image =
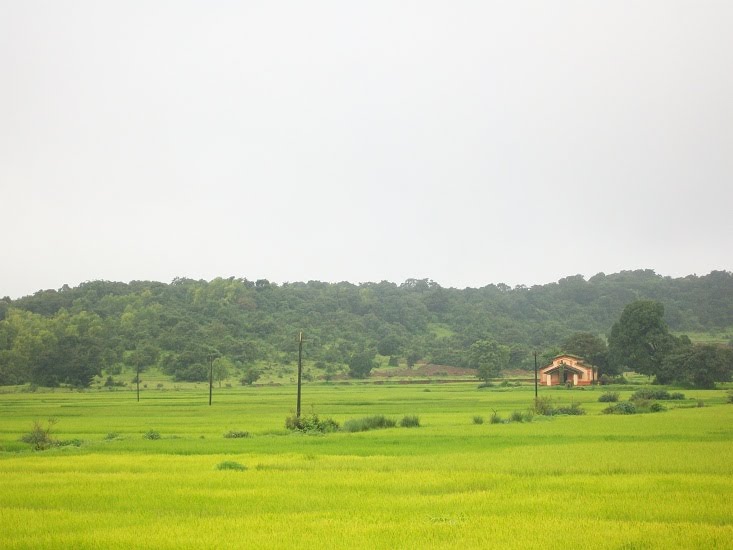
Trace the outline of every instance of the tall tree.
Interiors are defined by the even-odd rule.
[[[469,352],[469,363],[472,368],[476,368],[480,377],[487,383],[492,379],[498,377],[503,369],[508,365],[510,354],[510,349],[506,346],[501,345],[490,339],[484,339],[474,342],[471,346]]]
[[[627,305],[624,309],[618,322],[613,325],[609,339],[609,362],[613,369],[627,368],[639,373],[651,376],[657,374],[666,355],[673,349],[674,341],[664,320],[664,306],[659,302],[651,300],[637,300]]]
[[[600,373],[611,374],[615,374],[615,372],[609,372],[608,363],[608,347],[605,341],[601,338],[591,333],[585,332],[577,332],[564,340],[561,345],[563,352],[579,356],[585,359],[592,365],[598,368]]]

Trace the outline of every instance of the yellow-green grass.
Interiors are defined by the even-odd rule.
[[[600,389],[546,390],[557,404],[581,403],[587,416],[542,418],[530,423],[474,424],[471,417],[527,409],[533,398],[532,388],[477,389],[469,384],[433,384],[428,387],[404,385],[305,386],[302,408],[340,421],[380,413],[398,420],[403,414],[419,414],[422,427],[310,436],[289,434],[283,428],[285,416],[295,407],[294,386],[215,390],[212,408],[206,391],[144,392],[138,404],[132,391],[67,393],[0,394],[0,548],[733,548],[733,405],[726,404],[724,391],[686,391],[688,400],[670,403],[666,412],[631,416],[601,416]],[[84,443],[35,453],[18,440],[35,419],[58,418],[54,433],[58,439],[81,439]],[[223,461],[235,461],[247,467],[245,471],[215,469]],[[250,438],[225,439],[228,430],[249,430]],[[142,438],[150,428],[161,432],[160,441]],[[632,391],[621,389],[622,400]]]

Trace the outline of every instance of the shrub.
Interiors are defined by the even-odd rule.
[[[250,437],[250,433],[246,431],[238,431],[232,430],[230,431],[225,433],[223,437],[226,438],[246,438]]]
[[[568,407],[558,407],[554,409],[553,414],[556,415],[585,415],[585,410],[580,407],[577,403],[573,403]]]
[[[540,415],[551,416],[553,413],[552,399],[548,396],[544,396],[536,398],[534,410],[536,414]]]
[[[618,402],[619,398],[619,393],[617,392],[611,392],[609,391],[604,393],[598,398],[599,403],[600,402]]]
[[[59,440],[55,442],[55,445],[59,447],[72,446],[79,447],[83,444],[83,440],[76,438],[68,440]]]
[[[406,428],[413,427],[419,427],[420,425],[419,417],[415,415],[406,415],[400,420],[399,425]]]
[[[631,402],[620,402],[616,404],[608,407],[602,411],[605,414],[624,414],[622,415],[635,414],[637,411],[636,406]]]
[[[107,440],[113,440],[119,437],[119,434],[116,432],[109,432],[105,437],[104,439]]]
[[[57,444],[57,441],[51,437],[51,431],[57,420],[53,418],[49,418],[45,427],[42,422],[34,419],[31,431],[21,437],[21,441],[32,445],[34,450],[38,451],[47,449]]]
[[[309,434],[320,433],[320,434],[338,431],[339,425],[337,422],[330,418],[321,419],[317,414],[314,413],[298,417],[294,414],[286,418],[285,427],[290,430]]]
[[[382,415],[377,415],[355,419],[351,419],[345,422],[342,429],[347,432],[358,432],[376,429],[390,428],[396,426],[396,422]]]
[[[650,412],[658,412],[665,411],[666,407],[662,404],[657,402],[653,402],[650,406],[649,408]]]
[[[510,416],[510,421],[513,422],[522,422],[523,420],[523,415],[521,411],[513,411]]]
[[[228,470],[243,471],[248,468],[244,465],[235,461],[226,461],[219,463],[216,467],[217,470]]]
[[[498,412],[494,410],[490,418],[490,424],[496,424],[503,423],[503,421],[501,417]]]
[[[161,439],[161,436],[159,432],[151,429],[146,432],[142,437],[145,439],[150,440],[157,440]]]
[[[476,424],[482,424],[484,423],[484,419],[482,416],[478,415],[474,415],[473,418],[473,423]]]
[[[643,388],[638,390],[632,395],[630,399],[635,401],[638,400],[684,400],[685,398],[684,394],[679,392],[670,393],[666,390]]]
[[[698,408],[702,408],[705,407],[705,403],[702,399],[698,399],[697,402],[697,406]]]

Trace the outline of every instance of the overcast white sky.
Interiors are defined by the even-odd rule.
[[[277,281],[402,281],[410,277],[433,279],[444,286],[483,286],[490,283],[539,284],[570,275],[648,268],[672,277],[733,267],[733,1],[387,1],[137,2],[0,0],[0,294],[13,297],[96,279],[112,280],[235,277]]]

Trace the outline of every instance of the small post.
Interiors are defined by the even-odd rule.
[[[537,357],[537,353],[538,352],[534,351],[534,378],[535,400],[535,409],[537,408],[538,394],[538,374]]]
[[[213,362],[214,358],[213,354],[209,356],[210,361],[209,384],[209,403],[210,407],[212,405],[213,383]]]
[[[140,400],[140,363],[139,361],[140,360],[136,361],[136,376],[137,398],[137,402],[141,401]]]
[[[304,332],[300,331],[298,341],[299,341],[298,364],[297,391],[296,417],[300,419],[301,413],[301,392],[302,370],[302,357],[303,337],[303,333]]]

